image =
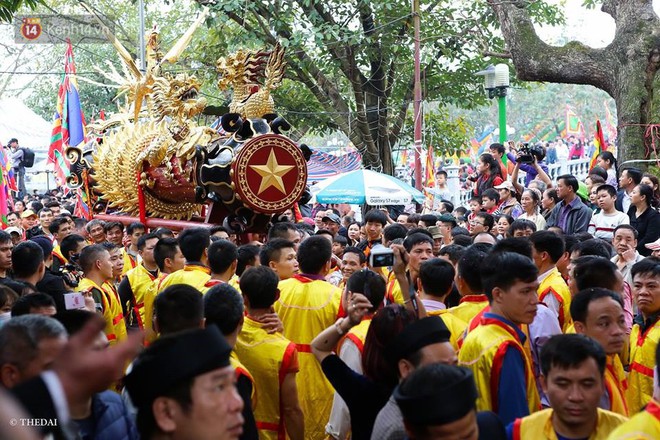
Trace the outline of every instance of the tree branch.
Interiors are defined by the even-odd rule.
[[[516,68],[517,76],[519,80],[556,82],[593,85],[613,95],[614,85],[611,73],[615,66],[610,48],[614,42],[609,46],[603,49],[595,49],[575,41],[570,42],[562,47],[551,46],[542,41],[537,35],[527,9],[527,2],[519,0],[514,0],[506,2],[499,2],[495,0],[487,0],[497,15],[499,20],[504,37]]]
[[[499,52],[483,51],[482,54],[483,57],[489,57],[503,59],[511,59],[512,57],[511,53],[509,52]]]

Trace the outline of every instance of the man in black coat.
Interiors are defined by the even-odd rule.
[[[42,372],[39,376],[22,383],[11,390],[13,395],[22,405],[32,420],[39,419],[40,426],[34,427],[43,435],[52,434],[54,439],[59,440],[76,438],[76,430],[69,416],[69,405],[79,405],[95,393],[107,389],[110,384],[122,376],[127,363],[135,357],[140,349],[144,335],[137,331],[128,336],[128,340],[104,350],[93,350],[98,335],[105,327],[105,321],[100,317],[95,316],[83,329],[70,338],[53,364],[52,370]],[[16,426],[22,433],[31,429],[18,420]],[[7,438],[19,438],[13,435]]]
[[[47,294],[52,297],[56,305],[57,311],[60,312],[65,310],[64,294],[72,291],[72,289],[66,286],[62,274],[51,271],[51,267],[53,262],[53,247],[52,243],[48,237],[44,235],[40,235],[30,239],[42,248],[44,255],[44,262],[46,267],[44,275],[40,281],[35,284],[38,291]]]
[[[630,195],[635,186],[639,185],[643,176],[642,172],[637,168],[627,168],[622,170],[619,177],[619,189],[615,203],[615,207],[619,212],[627,213],[630,207]]]

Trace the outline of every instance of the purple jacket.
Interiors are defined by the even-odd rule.
[[[527,187],[531,181],[535,179],[538,174],[534,166],[530,164],[526,163],[521,163],[519,168],[526,173],[524,186]],[[507,157],[515,166],[516,162],[515,157],[512,153],[507,153]],[[545,173],[548,174],[548,168],[544,161],[538,163]]]

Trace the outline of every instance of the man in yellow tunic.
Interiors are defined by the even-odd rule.
[[[235,274],[238,261],[238,257],[237,246],[233,243],[227,240],[220,239],[213,242],[208,249],[208,253],[209,267],[211,271],[209,280],[204,286],[201,293],[205,293],[208,289],[218,284],[229,283]]]
[[[554,336],[544,345],[541,356],[542,372],[541,381],[544,393],[548,397],[551,407],[523,418],[519,418],[507,427],[509,438],[516,440],[537,439],[539,440],[578,439],[605,440],[613,429],[625,422],[627,418],[621,415],[598,407],[604,391],[604,375],[606,360],[606,354],[600,345],[594,340],[583,335],[569,334]]]
[[[338,316],[341,294],[340,290],[326,281],[325,277],[330,269],[332,251],[331,244],[326,238],[319,236],[312,236],[300,244],[297,254],[297,259],[300,263],[301,273],[279,283],[280,297],[274,304],[275,310],[283,322],[285,337],[295,343],[299,353],[300,371],[297,378],[298,390],[306,423],[305,434],[306,439],[325,439],[325,426],[328,420],[333,400],[333,388],[327,380],[311,351],[310,343],[320,332],[334,323]]]
[[[590,288],[582,291],[573,297],[571,305],[571,315],[574,322],[576,332],[587,336],[597,341],[603,348],[607,356],[604,378],[604,395],[601,401],[601,408],[612,411],[627,417],[628,411],[625,399],[627,384],[626,374],[619,358],[627,338],[622,298],[618,293],[602,288]]]
[[[291,278],[300,271],[296,253],[296,246],[294,242],[280,238],[274,238],[266,243],[260,251],[260,264],[271,268],[278,276],[281,281]]]
[[[138,241],[138,250],[142,260],[138,266],[129,270],[119,284],[118,289],[122,304],[125,308],[124,314],[130,317],[130,321],[133,327],[144,329],[145,316],[144,305],[146,291],[150,288],[154,281],[159,276],[159,270],[154,258],[154,249],[159,239],[155,234],[151,233],[140,237]]]
[[[628,381],[627,399],[629,414],[633,415],[640,411],[652,398],[655,362],[655,354],[660,338],[660,258],[650,257],[642,260],[634,265],[631,270],[633,296],[638,306],[639,314],[635,317],[633,328],[630,335],[630,365]]]
[[[608,438],[611,440],[654,440],[660,438],[660,389],[656,383],[654,386],[654,395],[643,410],[632,417],[613,431]],[[656,350],[655,359],[656,365],[654,373],[658,377],[658,369],[660,365],[660,346]]]
[[[247,310],[242,329],[238,336],[235,351],[239,359],[254,376],[257,393],[257,401],[254,414],[261,439],[271,439],[275,440],[286,437],[292,440],[301,440],[305,438],[303,413],[299,402],[296,378],[299,369],[297,347],[280,333],[269,333],[259,321],[259,318],[270,313],[271,308],[276,300],[279,280],[277,276],[270,268],[262,266],[248,270],[242,275],[240,283]],[[213,289],[206,295],[205,302],[208,302]]]
[[[239,292],[227,283],[223,282],[212,287],[204,295],[204,314],[206,327],[217,326],[233,350],[231,355],[230,361],[236,372],[237,388],[245,404],[243,415],[245,420],[243,434],[247,438],[254,438],[258,437],[258,431],[255,416],[253,411],[261,398],[269,399],[277,396],[270,396],[258,389],[250,367],[246,366],[237,356],[236,347],[238,336],[242,330],[245,319],[243,298]],[[255,354],[263,357],[265,347],[259,346]],[[277,279],[273,283],[277,289]]]
[[[455,283],[460,294],[461,298],[459,305],[448,309],[448,313],[450,313],[464,322],[468,323],[489,304],[488,296],[484,295],[480,273],[480,266],[487,254],[475,248],[468,248],[458,262],[455,277]]]
[[[208,248],[210,244],[210,234],[207,228],[200,227],[184,229],[178,236],[178,241],[180,249],[186,261],[184,268],[169,275],[161,282],[157,292],[160,292],[169,286],[175,284],[188,284],[201,291],[206,291],[205,284],[211,279],[208,257]]]
[[[122,250],[122,254],[124,261],[124,267],[123,274],[138,266],[141,260],[138,250],[138,241],[140,237],[146,233],[146,226],[139,222],[135,222],[128,225],[126,232],[131,242]]]
[[[446,298],[452,290],[455,271],[451,263],[438,257],[424,262],[421,266],[418,281],[418,289],[420,293],[421,300],[429,316],[437,315],[442,319],[449,330],[451,334],[450,341],[457,353],[459,349],[458,341],[467,327],[467,323],[454,315],[448,313],[444,302]]]
[[[78,286],[78,291],[93,297],[96,304],[97,311],[101,312],[106,323],[105,332],[110,344],[113,345],[127,337],[127,333],[121,306],[119,299],[114,293],[102,285],[113,278],[113,269],[110,254],[102,245],[90,245],[81,250],[79,262],[84,273],[84,277],[80,282]]]
[[[538,283],[538,270],[529,258],[516,253],[504,252],[489,255],[481,266],[481,272],[483,287],[490,300],[490,310],[482,315],[478,326],[467,334],[459,354],[459,363],[472,370],[479,393],[477,409],[482,411],[489,410],[498,414],[504,423],[508,424],[518,417],[523,417],[541,408],[532,367],[532,362],[523,346],[527,338],[520,328],[520,324],[531,324],[536,314],[539,301],[537,293]]]
[[[537,231],[529,237],[532,244],[532,251],[533,259],[539,271],[539,286],[538,293],[540,301],[542,302],[556,314],[560,326],[564,332],[571,326],[570,309],[571,294],[567,285],[556,266],[557,261],[564,255],[564,243],[561,237],[550,231]]]

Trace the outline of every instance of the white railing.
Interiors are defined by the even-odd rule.
[[[556,181],[557,177],[566,174],[574,175],[579,181],[583,181],[588,176],[590,158],[583,158],[581,159],[563,161],[548,165],[548,175],[552,181]],[[463,206],[467,207],[471,194],[471,190],[461,190],[458,199],[460,200],[455,200],[457,191],[452,190],[453,199],[452,202],[457,206]],[[448,186],[450,189],[455,188],[460,188],[460,182],[457,171],[456,173],[448,173]],[[524,186],[526,172],[520,171],[518,177],[519,183]]]

